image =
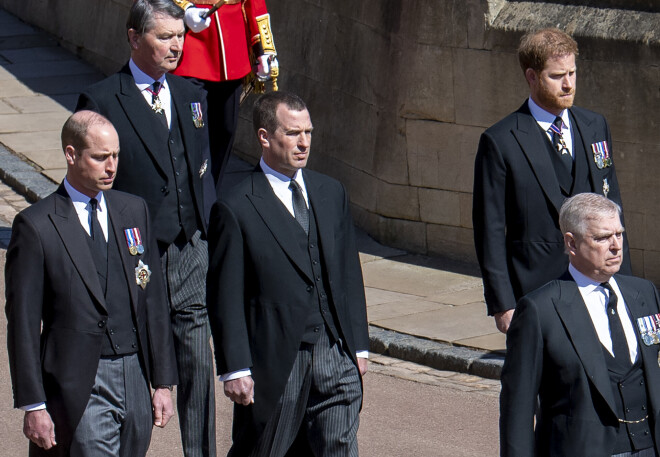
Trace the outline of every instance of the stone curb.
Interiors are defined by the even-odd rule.
[[[504,354],[494,353],[456,346],[401,333],[370,325],[369,327],[370,351],[395,358],[420,364],[439,370],[460,372],[492,379],[499,379],[504,361]]]
[[[57,185],[37,171],[34,167],[25,162],[15,155],[10,152],[4,145],[0,144],[0,177],[4,182],[26,198],[29,201],[33,203],[49,195],[57,189]]]

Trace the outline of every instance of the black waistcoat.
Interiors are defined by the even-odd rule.
[[[608,372],[616,406],[617,418],[633,422],[638,421],[648,416],[650,411],[648,403],[641,354],[635,364],[622,363],[616,359],[603,347]],[[646,449],[654,445],[649,425],[649,418],[637,423],[629,423],[619,422],[616,446],[611,454],[615,454]]]
[[[161,234],[161,242],[169,245],[180,235],[184,236],[186,241],[190,239],[201,225],[201,219],[197,213],[192,190],[192,172],[188,163],[179,124],[179,116],[173,103],[171,109],[171,123],[169,131],[161,120],[155,115],[152,123],[162,134],[158,135],[162,142],[161,154],[163,154],[162,163],[168,163],[164,170],[167,177],[168,185],[163,188],[164,199],[157,214],[151,214],[154,225],[158,227]]]
[[[136,328],[131,308],[129,291],[119,251],[120,248],[128,248],[124,246],[118,246],[110,218],[108,218],[108,233],[106,265],[106,273],[105,277],[99,272],[104,270],[102,263],[104,259],[93,249],[91,237],[87,237],[90,249],[99,273],[98,277],[104,294],[108,316],[106,326],[106,337],[103,342],[102,351],[103,356],[125,355],[134,353],[138,351],[138,344]]]
[[[539,127],[547,141],[545,141],[546,149],[548,153],[560,186],[563,197],[568,197],[585,192],[592,192],[592,187],[590,182],[588,161],[580,133],[576,126],[574,118],[571,115],[571,129],[573,141],[572,147],[574,160],[572,173],[569,173],[564,165],[560,156],[552,144],[546,133]]]
[[[328,281],[321,250],[319,244],[318,229],[313,209],[309,209],[309,235],[306,234],[295,219],[292,219],[295,228],[292,232],[303,251],[309,253],[310,268],[313,274],[316,292],[314,304],[308,311],[307,316],[303,316],[306,322],[302,342],[314,344],[318,339],[321,331],[326,328],[332,342],[337,341],[339,337],[336,315],[331,296],[326,292]]]

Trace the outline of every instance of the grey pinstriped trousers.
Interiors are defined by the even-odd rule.
[[[161,265],[166,281],[168,298],[170,302],[171,320],[178,371],[179,381],[177,388],[177,405],[183,448],[185,457],[216,457],[215,422],[215,380],[213,374],[212,352],[210,346],[210,328],[206,305],[206,276],[208,268],[208,252],[207,241],[200,239],[201,235],[198,230],[191,240],[182,246],[171,244],[161,258]]]
[[[150,442],[152,429],[152,414],[150,390],[142,370],[137,354],[120,357],[100,359],[93,388],[86,408],[73,436],[70,452],[70,457],[140,457],[145,456]]]
[[[357,368],[349,356],[343,351],[341,341],[331,344],[327,332],[323,331],[316,344],[302,344],[293,366],[283,394],[258,443],[251,457],[281,457],[285,455],[301,430],[306,435],[308,444],[315,457],[358,457],[357,434],[362,393],[360,376]]]

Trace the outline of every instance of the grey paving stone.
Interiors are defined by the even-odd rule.
[[[44,34],[23,34],[25,35],[20,35],[0,37],[0,50],[29,48],[36,47],[57,46],[57,42],[51,38]]]
[[[49,46],[45,47],[35,47],[19,49],[11,49],[0,51],[0,55],[12,64],[27,62],[43,62],[64,60],[68,60],[72,58],[72,54],[70,52],[59,46]]]
[[[68,60],[49,61],[47,62],[38,61],[22,62],[2,66],[15,77],[20,79],[41,78],[46,77],[51,78],[55,76],[74,76],[98,73],[95,69],[88,64],[73,58],[69,53]]]
[[[104,77],[100,72],[80,75],[60,76],[45,78],[46,77],[30,78],[25,78],[21,81],[33,91],[49,95],[77,94],[90,85],[103,79]]]

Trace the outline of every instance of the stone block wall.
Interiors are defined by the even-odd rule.
[[[298,93],[307,101],[315,127],[310,167],[337,177],[349,188],[356,222],[383,243],[421,253],[447,256],[475,263],[471,221],[473,164],[480,133],[523,103],[529,93],[514,52],[521,34],[528,30],[557,25],[575,36],[580,48],[576,104],[605,114],[610,124],[635,273],[660,283],[660,216],[657,210],[660,199],[660,132],[657,108],[660,104],[660,6],[653,0],[358,0],[268,0],[281,69],[280,88]],[[123,23],[131,0],[21,0],[0,0],[0,6],[57,36],[66,45],[107,72],[115,71],[128,57]],[[242,111],[235,153],[255,163],[260,152],[250,126],[250,98]]]

